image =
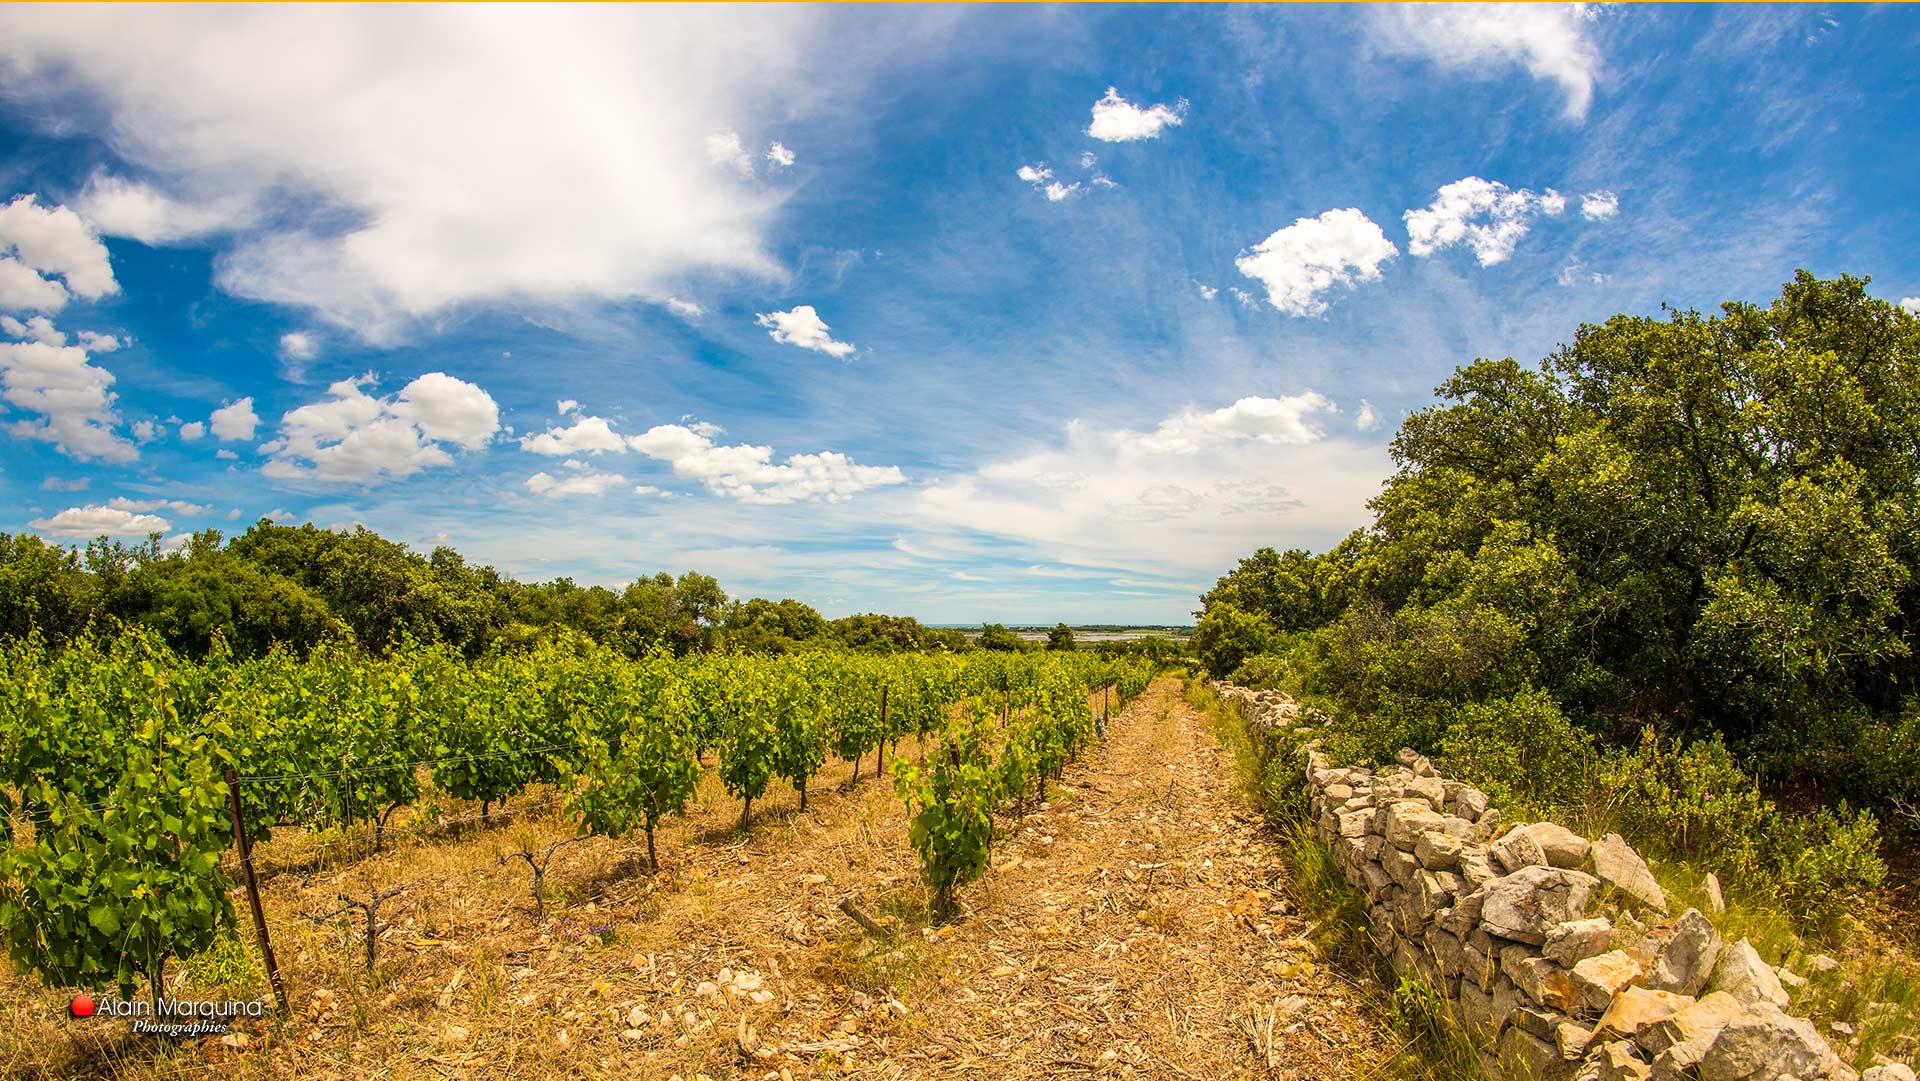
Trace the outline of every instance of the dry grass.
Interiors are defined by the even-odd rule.
[[[1043,1077],[1080,1076],[1337,1078],[1368,1072],[1391,1043],[1344,976],[1320,963],[1284,899],[1279,850],[1242,796],[1205,723],[1164,679],[1115,721],[1108,742],[1070,769],[1038,810],[1004,826],[990,873],[963,893],[960,919],[933,932],[899,801],[868,767],[854,792],[838,791],[851,768],[838,763],[815,785],[804,815],[790,789],[758,801],[751,833],[734,832],[738,808],[709,776],[690,814],[661,831],[662,874],[646,875],[644,843],[592,839],[558,849],[548,873],[546,918],[534,919],[526,863],[500,854],[566,836],[572,828],[538,792],[514,802],[502,823],[451,831],[402,826],[385,853],[362,857],[334,838],[278,837],[259,848],[270,927],[296,1007],[284,1022],[245,1022],[245,1047],[210,1039],[172,1044],[125,1035],[125,1021],[68,1021],[64,998],[17,977],[0,977],[0,1077],[460,1078],[583,1077]],[[416,886],[385,903],[377,969],[367,974],[357,914],[318,923],[302,916],[405,882]],[[256,978],[248,940],[180,968],[197,996]],[[887,942],[874,941],[837,909],[847,898],[894,931]]]

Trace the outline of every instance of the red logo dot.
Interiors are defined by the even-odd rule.
[[[94,1015],[96,1008],[95,1000],[89,995],[82,994],[74,996],[69,1005],[70,1015],[75,1018],[86,1018]]]

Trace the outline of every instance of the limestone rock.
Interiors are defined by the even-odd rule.
[[[1595,1025],[1595,1041],[1632,1040],[1644,1028],[1670,1017],[1695,1001],[1691,997],[1629,985],[1615,995],[1607,1009]]]
[[[1722,1028],[1694,1068],[1701,1081],[1742,1081],[1779,1078],[1790,1075],[1807,1079],[1845,1069],[1809,1021],[1790,1016],[1768,1002],[1749,1006]]]
[[[1444,795],[1442,781],[1436,776],[1417,776],[1405,782],[1403,789],[1405,797],[1422,799],[1426,801],[1429,808],[1437,813],[1441,810],[1444,804]]]
[[[1476,823],[1488,808],[1489,800],[1485,793],[1475,788],[1468,787],[1460,790],[1454,798],[1452,804],[1453,814]]]
[[[1634,1046],[1630,1042],[1617,1040],[1602,1045],[1589,1053],[1582,1069],[1576,1076],[1575,1081],[1649,1081],[1652,1077],[1651,1067],[1636,1055]]]
[[[1860,1081],[1920,1081],[1914,1070],[1903,1064],[1891,1063],[1868,1068],[1860,1074]]]
[[[1723,949],[1706,986],[1710,991],[1725,992],[1744,1003],[1765,1001],[1784,1009],[1789,1004],[1789,997],[1774,970],[1767,965],[1747,939],[1743,939]]]
[[[1489,846],[1489,855],[1508,875],[1530,866],[1548,866],[1548,860],[1542,847],[1525,828],[1514,830]]]
[[[1506,1076],[1538,1079],[1548,1081],[1567,1077],[1570,1073],[1556,1046],[1517,1027],[1508,1027],[1499,1037],[1498,1056],[1502,1071]]]
[[[1723,945],[1721,937],[1704,915],[1696,909],[1689,909],[1673,926],[1671,936],[1648,965],[1644,983],[1649,989],[1670,991],[1689,996],[1698,996],[1712,974]]]
[[[1431,831],[1421,835],[1416,842],[1414,854],[1424,868],[1434,871],[1453,871],[1458,868],[1461,854],[1464,845],[1460,838],[1441,831]]]
[[[1522,827],[1518,832],[1525,832],[1537,843],[1551,866],[1572,869],[1580,868],[1585,862],[1590,849],[1590,842],[1567,828],[1551,822],[1541,822]]]
[[[1558,925],[1583,918],[1586,904],[1598,882],[1584,872],[1533,865],[1488,882],[1477,891],[1482,895],[1482,925],[1489,933],[1509,940],[1539,946],[1545,943],[1548,932]]]
[[[1634,901],[1647,908],[1664,913],[1667,909],[1666,897],[1645,861],[1617,834],[1607,834],[1591,844],[1590,852],[1595,874]]]
[[[1723,991],[1708,995],[1670,1016],[1643,1028],[1636,1036],[1636,1042],[1645,1053],[1681,1072],[1696,1067],[1728,1024],[1745,1012],[1745,1005]]]
[[[1709,872],[1704,879],[1703,888],[1711,913],[1720,914],[1726,912],[1726,907],[1721,885],[1716,874]]]
[[[1571,973],[1575,1011],[1584,1014],[1600,1014],[1607,1010],[1615,996],[1640,976],[1642,967],[1625,951],[1616,950],[1581,960],[1573,966]]]
[[[1549,931],[1542,953],[1563,966],[1570,968],[1582,960],[1607,952],[1612,935],[1612,924],[1602,916],[1562,924]]]
[[[1403,851],[1412,852],[1422,834],[1442,829],[1443,819],[1423,800],[1400,799],[1387,806],[1384,811],[1384,827],[1381,831],[1390,845]]]

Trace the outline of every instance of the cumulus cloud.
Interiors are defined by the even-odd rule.
[[[868,489],[905,483],[905,475],[895,466],[864,466],[835,451],[790,455],[776,465],[770,447],[744,444],[720,445],[712,437],[718,430],[709,425],[659,425],[627,440],[633,450],[670,464],[677,475],[703,482],[712,492],[752,504],[780,504],[807,501],[840,502]]]
[[[1276,398],[1249,396],[1221,408],[1206,412],[1186,411],[1164,420],[1154,431],[1137,437],[1138,447],[1155,454],[1195,454],[1222,440],[1249,439],[1272,444],[1301,445],[1320,439],[1322,432],[1311,423],[1312,414],[1339,411],[1332,401],[1310,389],[1299,394]]]
[[[309,308],[327,322],[378,342],[392,342],[426,319],[470,303],[564,306],[603,300],[665,300],[675,283],[701,273],[778,276],[765,241],[784,194],[716,182],[702,140],[793,101],[792,88],[858,81],[865,72],[817,47],[832,15],[800,7],[761,12],[752,34],[740,34],[736,13],[692,8],[483,8],[0,10],[0,92],[107,144],[125,165],[126,180],[100,180],[93,205],[109,229],[158,241],[211,228],[227,207],[246,208],[212,238],[218,286],[240,296]],[[32,284],[36,310],[55,308],[53,291],[0,263],[0,294]],[[64,288],[80,294],[109,280],[74,269]]]
[[[1430,207],[1406,211],[1403,216],[1409,233],[1408,253],[1423,258],[1451,245],[1464,243],[1472,248],[1481,266],[1495,265],[1508,259],[1537,216],[1564,212],[1565,199],[1549,187],[1544,195],[1525,189],[1512,190],[1500,182],[1469,176],[1442,186]]]
[[[1182,124],[1187,107],[1184,98],[1173,105],[1157,104],[1143,108],[1122,98],[1115,87],[1109,87],[1104,97],[1094,104],[1091,111],[1092,120],[1085,134],[1102,141],[1123,142],[1157,138],[1165,128]]]
[[[471,450],[485,444],[498,428],[497,407],[483,389],[441,373],[428,373],[408,384],[395,396],[374,398],[362,389],[373,382],[370,376],[336,382],[329,389],[327,399],[296,408],[281,417],[278,437],[260,448],[272,457],[261,471],[274,478],[363,483],[382,478],[404,478],[422,470],[451,464],[452,457],[441,441]]]
[[[1913,314],[1920,315],[1920,296],[1906,297],[1899,301],[1899,307]]]
[[[211,414],[208,427],[214,436],[224,442],[253,439],[259,419],[253,408],[253,398],[244,397],[215,410]]]
[[[1215,299],[1219,292],[1218,288],[1202,283],[1196,283],[1202,299],[1209,301]]]
[[[1574,122],[1586,118],[1603,64],[1599,50],[1588,34],[1592,20],[1582,4],[1465,4],[1375,5],[1369,11],[1370,38],[1384,53],[1425,58],[1444,70],[1491,80],[1516,64],[1536,77],[1557,83],[1565,97],[1563,115]]]
[[[475,385],[439,372],[431,372],[418,377],[401,390],[391,410],[395,415],[412,420],[428,440],[448,442],[468,451],[485,445],[500,428],[498,406],[488,393]]]
[[[206,423],[195,421],[184,423],[179,427],[178,434],[181,440],[187,442],[197,441],[206,435]]]
[[[556,478],[544,471],[534,474],[525,481],[526,488],[535,494],[553,498],[568,495],[600,495],[610,488],[625,483],[625,478],[618,474],[589,471],[570,473],[563,478]]]
[[[190,204],[170,197],[147,184],[96,171],[77,201],[81,215],[106,235],[132,238],[150,246],[172,244],[249,223],[252,215],[240,201],[229,199],[210,204]]]
[[[1316,218],[1299,218],[1292,225],[1276,231],[1249,252],[1243,252],[1235,261],[1242,274],[1266,286],[1269,303],[1292,316],[1320,315],[1328,306],[1321,296],[1336,286],[1352,287],[1358,283],[1380,279],[1380,264],[1398,254],[1398,250],[1384,235],[1380,228],[1356,208],[1328,210]]]
[[[1363,398],[1355,419],[1355,428],[1359,431],[1371,431],[1379,426],[1380,419],[1370,402]]]
[[[795,164],[796,158],[794,152],[778,141],[771,142],[765,158],[777,168],[789,168]]]
[[[0,308],[53,311],[63,307],[71,295],[92,300],[118,292],[106,249],[97,232],[72,210],[64,206],[44,207],[29,193],[0,208]]]
[[[564,428],[550,428],[539,434],[522,437],[519,442],[522,448],[533,453],[555,457],[583,454],[595,454],[626,449],[626,440],[614,431],[610,422],[597,416],[579,416],[572,425]],[[577,412],[577,403],[561,403],[574,405]],[[563,408],[561,413],[571,412]]]
[[[0,328],[10,335],[31,340],[0,343],[0,396],[10,405],[40,415],[38,420],[24,419],[11,422],[6,429],[17,437],[52,443],[62,452],[79,459],[127,463],[139,457],[135,444],[113,431],[119,424],[113,374],[92,363],[90,352],[113,340],[99,335],[83,336],[80,344],[68,344],[68,338],[43,317],[34,317],[23,323],[8,316]]]
[[[1619,201],[1617,195],[1610,191],[1596,191],[1583,196],[1581,204],[1581,215],[1588,220],[1604,220],[1614,217],[1619,212]]]
[[[319,346],[317,338],[310,333],[299,331],[291,331],[281,335],[279,342],[280,353],[289,359],[300,361],[310,360],[318,356]]]
[[[137,513],[124,508],[97,504],[65,509],[47,518],[28,521],[29,526],[51,536],[78,539],[89,539],[100,536],[120,536],[143,537],[152,533],[164,533],[171,529],[171,524],[166,518],[151,514]]]
[[[667,299],[666,306],[671,313],[685,319],[698,319],[705,314],[704,308],[697,303],[676,297]]]
[[[811,305],[799,305],[788,311],[756,314],[756,321],[760,326],[768,328],[770,336],[776,341],[820,352],[843,359],[852,354],[856,348],[852,343],[834,340],[829,333],[829,328]]]

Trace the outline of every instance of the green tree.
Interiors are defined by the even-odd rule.
[[[1074,634],[1071,628],[1063,623],[1059,623],[1048,632],[1047,649],[1051,651],[1071,651],[1076,648]]]

